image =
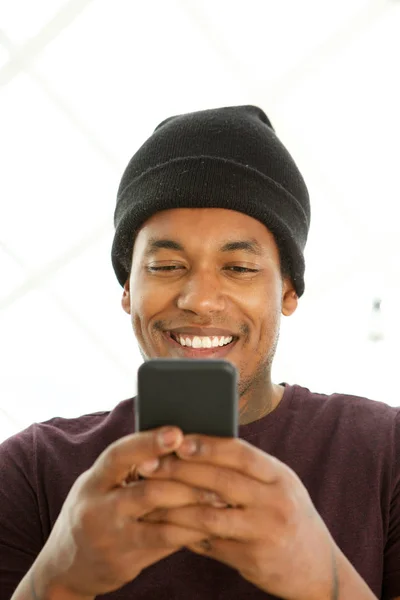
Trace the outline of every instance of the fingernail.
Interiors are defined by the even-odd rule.
[[[163,428],[158,434],[158,438],[159,444],[162,448],[166,448],[173,447],[176,443],[178,437],[178,433],[176,429],[172,428]]]
[[[205,503],[214,507],[220,508],[225,507],[227,506],[226,502],[215,492],[206,490],[202,490],[199,497],[201,503]]]
[[[228,506],[228,505],[226,502],[222,501],[215,500],[217,501],[211,502],[211,506],[218,508],[227,508]]]
[[[222,508],[227,507],[227,504],[217,493],[213,492],[206,492],[205,497],[206,502],[210,504],[212,506],[218,508]]]
[[[188,439],[183,442],[177,451],[178,453],[182,455],[189,456],[193,455],[197,452],[198,446],[195,440],[191,439]]]
[[[159,459],[155,458],[147,461],[142,462],[137,468],[137,472],[138,471],[143,474],[149,474],[153,472],[159,467],[160,463]]]

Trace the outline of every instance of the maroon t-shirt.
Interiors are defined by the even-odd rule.
[[[328,395],[316,394],[298,385],[286,386],[282,400],[274,411],[256,422],[240,427],[240,437],[289,465],[300,477],[337,544],[378,598],[393,598],[400,594],[400,409],[360,397],[338,394]],[[80,474],[91,466],[102,451],[115,440],[134,431],[133,399],[120,402],[112,411],[94,413],[71,419],[55,418],[43,423],[36,423],[0,444],[0,600],[9,599],[45,544],[73,483]],[[100,597],[118,600],[197,600],[267,599],[272,597],[246,581],[234,570],[212,559],[181,550],[144,570],[135,580],[116,591]]]

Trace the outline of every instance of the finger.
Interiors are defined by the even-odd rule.
[[[223,438],[210,436],[194,435],[188,435],[183,438],[182,444],[177,448],[176,453],[180,458],[193,462],[202,462],[232,469],[245,474],[264,483],[272,483],[290,471],[289,467],[271,455],[264,452],[244,440],[237,438]]]
[[[260,542],[252,543],[244,543],[239,541],[214,538],[211,537],[192,544],[186,547],[191,551],[199,555],[208,557],[217,560],[238,571],[242,577],[252,583],[256,581],[259,582],[268,578],[268,588],[272,595],[275,591],[269,587],[273,581],[276,570],[277,557],[276,554],[276,547],[265,548],[265,543],[260,549]]]
[[[137,433],[120,438],[105,449],[97,459],[86,477],[85,485],[92,486],[97,489],[105,491],[113,488],[125,479],[134,465],[157,458],[174,451],[179,445],[183,438],[182,431],[175,427],[163,427],[155,430]]]
[[[268,502],[273,502],[278,493],[276,482],[267,486],[248,476],[231,469],[216,466],[209,464],[187,462],[171,455],[162,459],[157,470],[147,475],[151,480],[162,479],[167,479],[180,482],[186,485],[214,491],[225,502],[234,506],[247,506],[264,505]]]
[[[251,557],[251,553],[249,553],[249,557],[247,560],[248,547],[249,547],[248,543],[229,539],[224,539],[214,538],[210,537],[193,543],[187,546],[188,549],[195,553],[203,556],[207,556],[238,570],[243,571],[243,565],[245,565]]]
[[[258,539],[259,533],[259,527],[255,526],[255,518],[249,510],[232,508],[226,509],[203,505],[194,505],[177,508],[167,509],[159,509],[144,517],[145,522],[158,523],[166,523],[179,526],[186,528],[192,528],[201,531],[207,538],[213,536],[224,539],[231,539],[239,541],[246,542]]]
[[[206,489],[202,489],[179,482],[163,480],[142,480],[134,483],[127,487],[116,489],[110,492],[108,496],[110,505],[110,513],[117,515],[120,519],[132,518],[137,519],[159,507],[173,508],[196,504],[204,504],[211,505],[222,501],[215,492]]]
[[[157,524],[140,522],[136,522],[130,526],[131,538],[135,547],[150,549],[163,549],[174,548],[178,549],[199,542],[205,538],[204,532],[171,524]]]

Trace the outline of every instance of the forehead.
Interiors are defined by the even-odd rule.
[[[269,248],[276,247],[274,238],[270,231],[259,221],[243,213],[234,210],[215,208],[181,208],[162,211],[155,214],[146,221],[138,233],[135,244],[135,248],[144,250],[149,240],[155,237],[163,237],[174,240],[179,240],[193,245],[200,242],[203,246],[213,244],[217,246],[223,241],[229,239],[244,239],[253,238],[262,246]]]

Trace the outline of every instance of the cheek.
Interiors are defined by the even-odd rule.
[[[131,294],[131,313],[134,330],[137,335],[146,330],[149,321],[156,317],[165,310],[171,301],[170,295],[165,285],[161,290],[150,281],[146,281],[144,277],[136,276],[132,276],[130,284]]]
[[[248,364],[247,368],[253,368],[250,366],[264,361],[269,357],[276,347],[278,339],[280,326],[281,302],[280,294],[276,287],[268,283],[264,283],[247,298],[246,308],[243,304],[243,309],[252,323],[250,336],[248,339],[250,353],[244,353],[242,357],[243,361]]]
[[[244,290],[240,290],[236,295],[235,303],[241,307],[243,311],[247,313],[255,325],[259,325],[264,330],[266,323],[270,328],[279,318],[281,307],[281,286],[273,279],[267,278],[258,282]],[[260,334],[264,333],[261,330]]]
[[[160,294],[155,293],[153,287],[138,269],[132,270],[130,282],[131,298],[131,307],[133,313],[141,315],[152,312],[152,306],[157,304],[160,300]]]

